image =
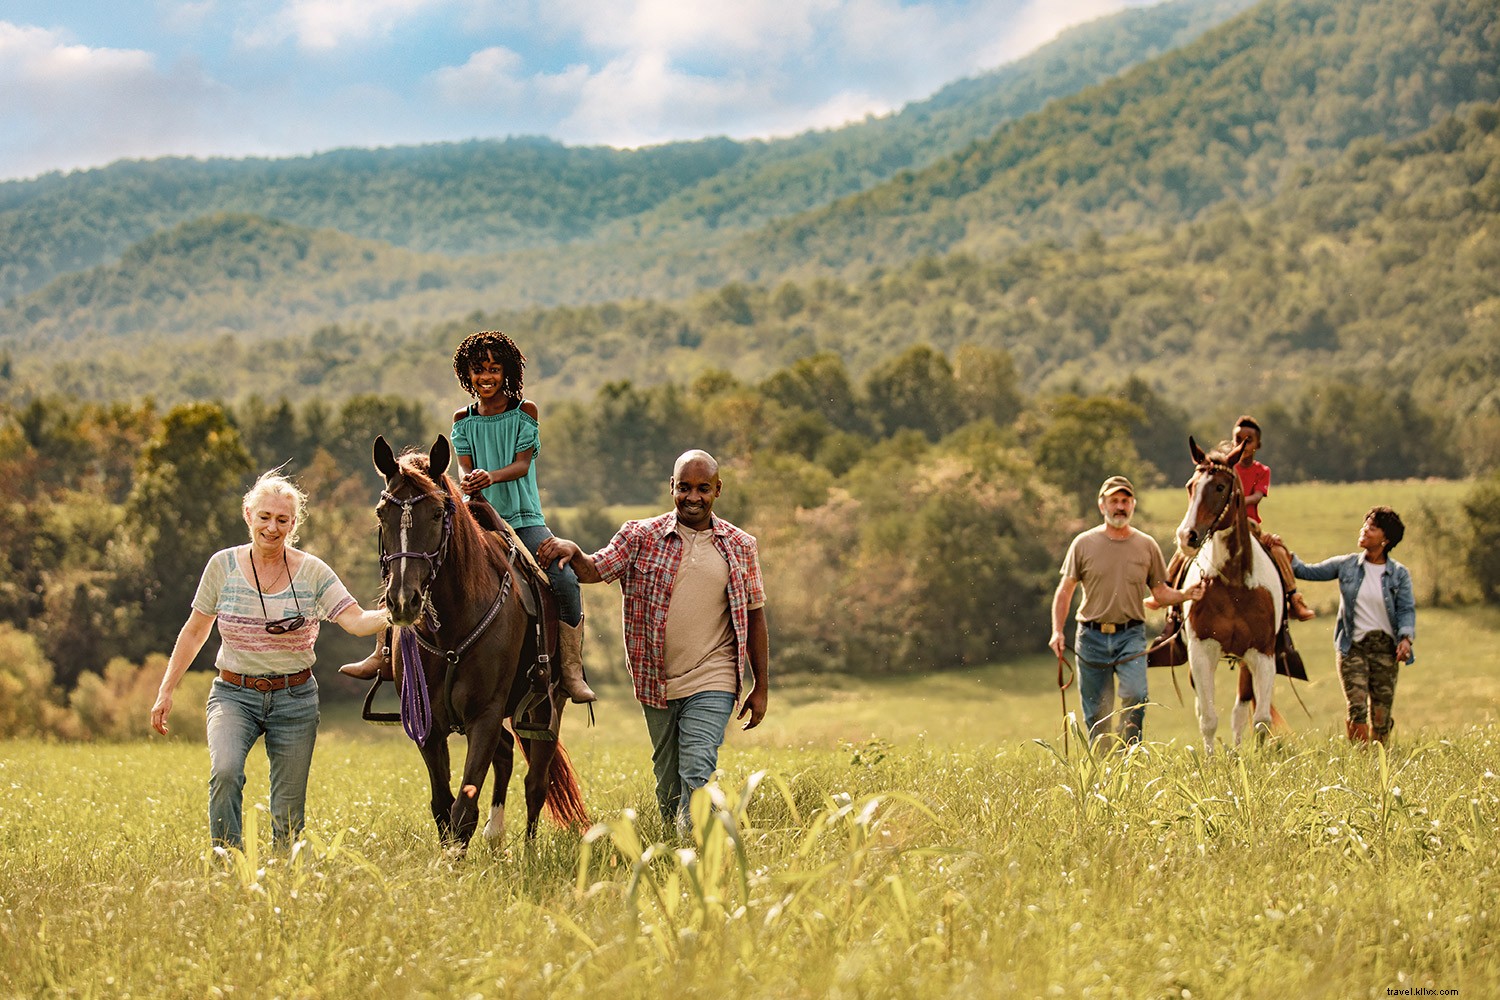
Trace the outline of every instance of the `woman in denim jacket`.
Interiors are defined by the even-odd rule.
[[[1399,664],[1414,662],[1415,606],[1409,570],[1387,556],[1405,534],[1400,516],[1389,507],[1378,506],[1370,510],[1359,532],[1359,552],[1338,556],[1310,565],[1293,556],[1293,570],[1296,578],[1312,581],[1339,580],[1340,606],[1335,631],[1338,670],[1348,705],[1346,728],[1347,737],[1355,742],[1387,741],[1395,723],[1391,715]]]

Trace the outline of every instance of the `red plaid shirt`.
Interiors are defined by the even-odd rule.
[[[638,701],[656,708],[666,708],[665,690],[664,633],[674,583],[681,561],[683,542],[677,531],[677,515],[675,510],[648,520],[626,522],[607,545],[589,558],[605,582],[622,581],[624,630],[627,660]],[[728,600],[731,622],[737,643],[738,676],[736,689],[743,689],[749,668],[748,612],[766,603],[755,538],[721,518],[712,517],[713,544],[725,559],[729,569]]]

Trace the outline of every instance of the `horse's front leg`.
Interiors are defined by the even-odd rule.
[[[497,700],[483,713],[467,723],[467,748],[459,793],[452,804],[450,818],[454,839],[461,850],[467,846],[478,825],[478,796],[487,773],[493,763],[502,732],[502,708]]]
[[[503,842],[505,818],[505,807],[509,782],[513,772],[515,740],[510,731],[502,726],[493,761],[495,784],[492,795],[492,808],[483,832],[486,840],[497,847]]]
[[[450,783],[450,758],[445,728],[434,727],[425,743],[419,748],[428,772],[430,787],[430,808],[442,842],[447,843],[452,837],[450,814],[454,801]]]
[[[1205,753],[1214,753],[1214,742],[1219,721],[1215,701],[1215,674],[1220,656],[1221,646],[1216,640],[1203,640],[1189,633],[1187,640],[1188,658],[1195,691],[1195,707]]]

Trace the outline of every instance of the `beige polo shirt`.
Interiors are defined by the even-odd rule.
[[[683,542],[682,558],[674,582],[664,632],[664,652],[667,700],[673,700],[708,691],[737,692],[737,644],[730,616],[728,598],[729,566],[715,546],[711,530],[695,531],[678,523],[677,530]]]

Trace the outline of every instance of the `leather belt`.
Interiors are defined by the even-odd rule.
[[[1143,624],[1143,620],[1133,619],[1123,623],[1109,623],[1086,620],[1080,623],[1086,628],[1106,634],[1114,634]]]
[[[229,670],[220,668],[219,678],[230,684],[263,692],[268,692],[302,685],[312,678],[312,668],[305,668],[293,674],[262,676],[252,676],[239,674]]]

